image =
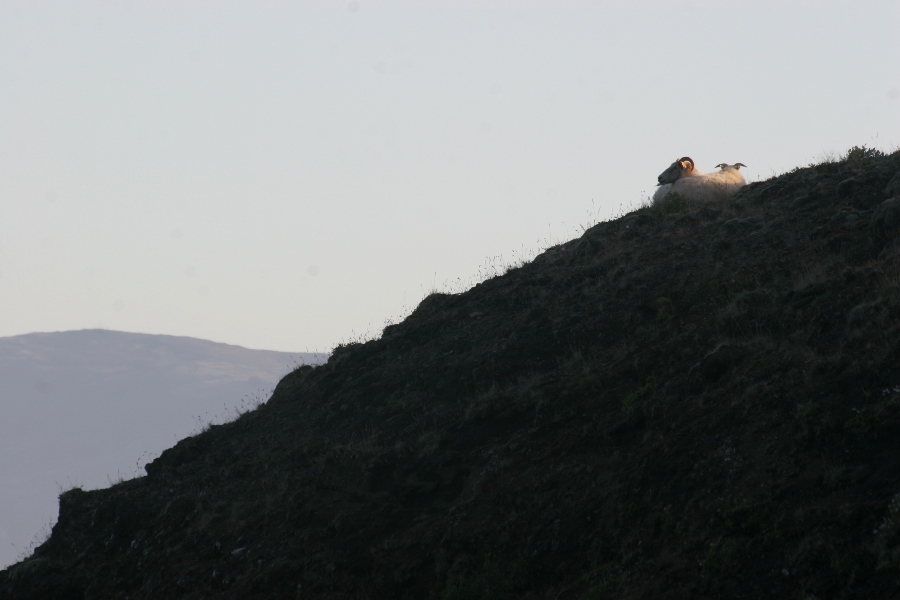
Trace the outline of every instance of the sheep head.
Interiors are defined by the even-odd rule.
[[[732,168],[736,170],[740,170],[740,167],[745,167],[746,169],[746,165],[742,163],[738,162],[733,165],[730,165],[726,163],[721,163],[717,165],[716,164],[716,168],[724,169],[727,168]]]
[[[682,157],[674,162],[662,173],[658,177],[658,185],[662,185],[674,182],[686,176],[691,176],[695,170],[694,161],[689,157]]]

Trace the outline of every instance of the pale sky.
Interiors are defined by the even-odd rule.
[[[631,210],[652,193],[656,175],[678,157],[689,154],[703,171],[720,162],[745,162],[751,180],[762,179],[863,144],[887,151],[900,147],[900,1],[729,2],[492,1],[88,1],[0,0],[0,337],[30,332],[94,328],[191,336],[257,348],[288,351],[326,351],[408,313],[431,289],[457,291],[476,281],[485,264],[504,264],[580,234],[582,226]]]

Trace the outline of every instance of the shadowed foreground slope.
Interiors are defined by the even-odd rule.
[[[582,236],[461,295],[431,295],[402,324],[388,327],[380,340],[339,348],[325,367],[299,369],[282,379],[269,403],[237,420],[181,442],[147,467],[148,476],[99,491],[63,493],[58,525],[33,557],[0,574],[0,598],[785,598],[894,598],[900,588],[900,200],[900,157],[854,148],[843,162],[818,165],[747,187],[728,205],[686,206],[676,201],[594,226]]]

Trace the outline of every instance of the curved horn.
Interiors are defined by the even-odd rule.
[[[660,185],[672,183],[687,175],[691,175],[695,171],[693,160],[689,157],[682,157],[674,162],[664,171],[657,178]]]

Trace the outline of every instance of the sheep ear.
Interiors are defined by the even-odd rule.
[[[721,164],[717,164],[715,168],[721,168],[719,169],[729,166],[725,163],[719,163]]]
[[[744,167],[746,168],[747,166],[745,164],[741,163],[736,163],[735,166],[737,168]]]

